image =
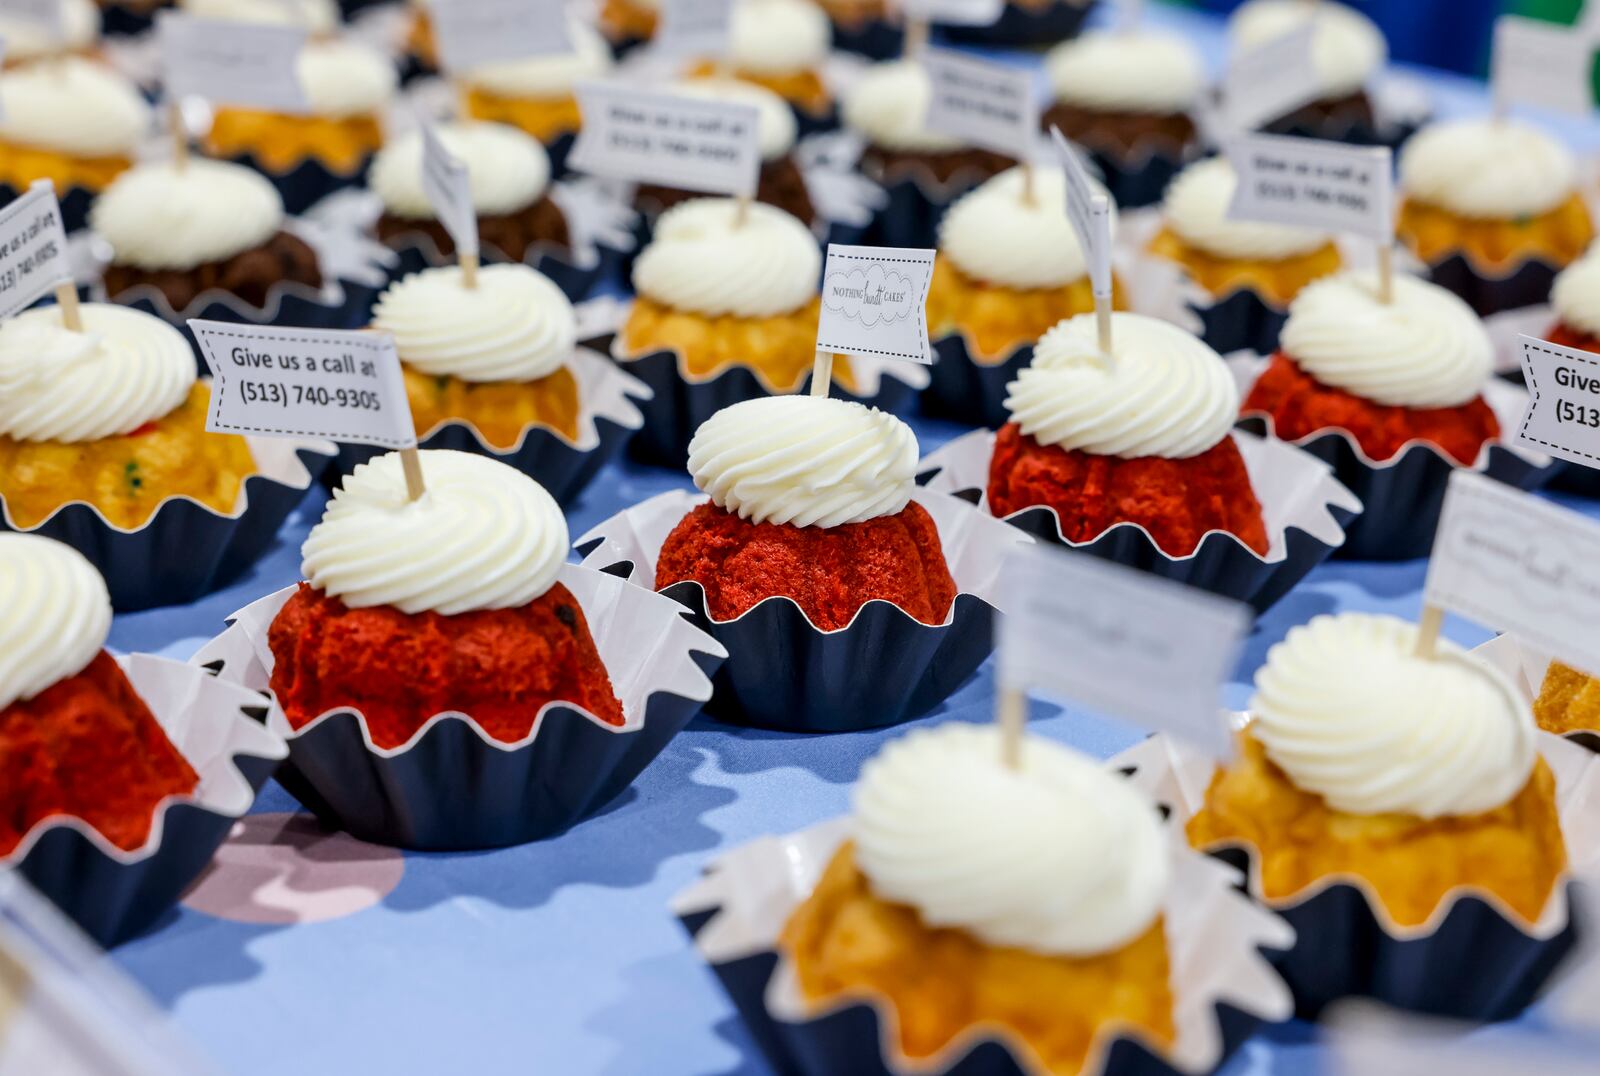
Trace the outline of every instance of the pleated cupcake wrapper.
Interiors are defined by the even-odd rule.
[[[1365,512],[1348,526],[1346,540],[1337,555],[1351,559],[1405,560],[1429,555],[1450,475],[1459,465],[1430,443],[1413,440],[1387,461],[1373,462],[1349,431],[1330,428],[1290,443],[1328,464],[1337,478],[1365,504]],[[1500,439],[1485,445],[1469,469],[1525,491],[1541,487],[1557,469],[1553,459]],[[1527,390],[1492,377],[1484,386],[1483,397],[1498,418],[1503,435],[1519,426],[1528,401]],[[1234,355],[1226,360],[1245,400],[1268,361],[1253,355]],[[1270,438],[1276,437],[1270,416],[1246,411],[1240,426]]]
[[[1570,866],[1535,923],[1526,922],[1489,891],[1461,886],[1446,896],[1427,922],[1411,927],[1395,923],[1368,881],[1352,874],[1333,875],[1288,899],[1268,900],[1263,894],[1253,846],[1229,844],[1211,852],[1247,872],[1250,895],[1285,918],[1297,933],[1297,944],[1275,962],[1294,993],[1298,1014],[1310,1018],[1342,996],[1368,996],[1398,1008],[1474,1021],[1503,1020],[1526,1008],[1572,946],[1576,932],[1569,920],[1567,887],[1572,880],[1593,885],[1600,863],[1600,757],[1553,735],[1539,734],[1539,748],[1556,779],[1558,812]],[[1181,743],[1156,735],[1121,756],[1135,770],[1131,779],[1172,812],[1171,820],[1180,829],[1202,808],[1214,761]]]
[[[144,283],[109,296],[97,274],[90,296],[144,311],[165,320],[182,331],[195,351],[197,365],[203,373],[207,369],[186,320],[196,318],[240,324],[277,325],[325,329],[355,329],[366,325],[372,301],[389,280],[383,266],[391,259],[384,249],[358,233],[342,230],[325,222],[307,218],[286,218],[282,229],[305,241],[315,253],[323,283],[319,288],[285,280],[269,286],[266,303],[260,307],[219,288],[206,289],[180,310],[175,310],[160,289]],[[102,259],[109,258],[109,245],[96,236],[93,242]]]
[[[191,602],[243,574],[275,541],[280,526],[335,456],[334,444],[325,441],[246,437],[258,471],[245,479],[232,513],[223,514],[184,495],[165,498],[141,527],[129,531],[111,524],[97,507],[83,501],[66,502],[39,525],[18,528],[0,496],[0,530],[38,534],[64,542],[82,553],[105,579],[114,608],[122,612]]]
[[[1010,420],[1005,401],[1010,383],[1032,362],[1033,343],[1020,344],[997,361],[979,361],[973,357],[982,351],[964,327],[933,339],[936,361],[929,370],[931,382],[922,399],[928,413],[976,425],[998,427]],[[1131,243],[1120,244],[1113,252],[1114,273],[1123,286],[1132,312],[1168,321],[1192,332],[1198,332],[1201,324],[1193,309],[1202,293],[1175,262],[1145,254]]]
[[[569,504],[645,422],[635,400],[648,401],[652,390],[595,351],[579,347],[570,364],[578,380],[579,436],[575,442],[547,426],[532,424],[525,426],[517,443],[507,450],[489,444],[474,425],[462,419],[437,424],[418,440],[420,448],[465,451],[494,458],[535,479],[561,504]],[[323,476],[332,488],[357,466],[384,452],[380,448],[340,443],[336,463]]]
[[[735,403],[776,394],[750,366],[728,365],[707,379],[690,379],[681,352],[675,349],[628,350],[620,334],[611,341],[611,356],[627,372],[650,388],[652,396],[641,404],[645,423],[629,444],[630,455],[642,461],[675,469],[685,466],[689,442],[700,425],[718,410]],[[929,381],[928,369],[916,364],[852,357],[850,363],[859,392],[850,394],[835,383],[829,395],[863,403],[891,413],[906,410]],[[792,393],[806,393],[812,375],[808,372]]]
[[[568,564],[558,576],[584,612],[627,719],[622,727],[607,725],[574,704],[547,703],[529,734],[513,744],[492,739],[469,715],[453,711],[434,715],[406,744],[385,750],[373,746],[360,711],[334,708],[296,731],[276,705],[268,715],[268,728],[288,742],[289,759],[279,780],[323,822],[369,842],[423,850],[466,850],[507,846],[559,834],[603,807],[622,793],[712,695],[709,676],[725,657],[721,645],[688,622],[677,603],[610,575]],[[271,623],[296,588],[291,585],[235,613],[227,630],[200,650],[192,661],[216,669],[220,679],[266,692],[274,662],[267,638]]]
[[[675,897],[672,908],[735,1006],[773,1071],[811,1076],[840,1073],[885,1076],[948,1074],[975,1076],[1041,1072],[1041,1065],[1010,1029],[991,1024],[973,1026],[932,1057],[913,1061],[900,1050],[893,1002],[865,989],[820,1003],[804,998],[792,962],[778,947],[783,928],[814,887],[841,842],[850,836],[850,819],[836,819],[793,834],[762,838],[718,856],[699,880]],[[1283,921],[1241,895],[1237,871],[1187,848],[1176,828],[1170,835],[1174,866],[1163,911],[1169,953],[1176,1036],[1170,1051],[1124,1033],[1098,1045],[1082,1072],[1105,1075],[1213,1072],[1263,1022],[1285,1021],[1293,1010],[1290,994],[1263,954],[1291,947],[1295,936]]]
[[[1067,40],[1075,37],[1081,31],[1095,0],[1048,0],[1043,6],[1036,8],[1012,2],[1005,5],[999,18],[992,24],[979,26],[937,23],[941,35],[953,41],[977,45],[1034,47]]]
[[[1195,151],[1174,153],[1166,146],[1128,158],[1094,149],[1085,149],[1101,173],[1104,183],[1118,208],[1137,208],[1159,204],[1172,178],[1198,155]]]
[[[1482,317],[1547,301],[1556,275],[1564,267],[1539,258],[1529,258],[1501,267],[1484,266],[1475,258],[1463,252],[1457,252],[1428,264],[1427,278],[1465,300]]]
[[[836,732],[887,726],[917,717],[942,701],[975,671],[992,649],[999,567],[1009,551],[1032,540],[946,495],[919,489],[913,497],[933,518],[958,595],[942,625],[925,625],[888,600],[867,601],[847,626],[829,632],[815,626],[791,596],[771,596],[732,620],[714,620],[699,582],[678,582],[662,591],[691,610],[695,622],[722,644],[729,656],[715,677],[716,692],[706,712],[729,723],[796,732]],[[576,542],[585,566],[624,575],[639,587],[654,589],[659,550],[676,524],[707,497],[677,489],[655,496],[597,525]]]
[[[1261,508],[1270,548],[1264,558],[1227,531],[1209,531],[1190,555],[1176,558],[1164,552],[1144,526],[1129,522],[1116,524],[1089,542],[1070,542],[1062,535],[1057,511],[1039,505],[1007,515],[1004,521],[1046,543],[1060,545],[1250,604],[1259,613],[1268,609],[1345,541],[1348,526],[1362,513],[1362,501],[1341,483],[1324,463],[1286,443],[1237,431],[1233,433]],[[990,512],[986,494],[995,433],[979,429],[955,439],[924,458],[919,468],[928,489],[948,493],[974,504],[986,515]]]
[[[339,190],[364,185],[372,160],[372,154],[365,155],[353,169],[342,171],[334,169],[318,158],[308,156],[287,171],[271,168],[252,153],[243,153],[226,158],[234,163],[245,166],[265,176],[278,191],[283,200],[286,212],[292,215],[302,214],[328,196]]]
[[[158,657],[137,654],[117,658],[118,664],[173,744],[200,777],[193,794],[166,797],[155,807],[149,835],[140,848],[124,852],[80,818],[55,814],[32,827],[11,855],[0,859],[0,869],[14,868],[81,926],[100,945],[109,947],[145,931],[173,906],[183,891],[200,875],[237,820],[251,808],[257,792],[288,752],[283,740],[253,718],[267,706],[267,700],[239,686],[219,682],[201,669]]]
[[[632,209],[622,201],[617,185],[580,178],[550,184],[547,194],[561,210],[567,224],[570,244],[541,241],[530,246],[521,261],[551,278],[574,303],[585,298],[601,278],[604,267],[601,248],[628,249],[631,245]],[[307,215],[342,233],[372,235],[384,210],[381,199],[369,189],[355,188],[337,191],[317,204]],[[431,236],[421,230],[401,234],[391,239],[385,284],[425,268],[457,263],[454,255],[443,255]],[[487,242],[482,247],[485,262],[513,260]]]
[[[832,44],[834,49],[866,57],[877,62],[899,58],[903,54],[904,41],[903,29],[898,23],[883,18],[865,20],[853,26],[834,21],[832,25]]]
[[[99,192],[75,186],[64,189],[58,187],[56,193],[61,209],[64,232],[71,233],[87,228],[89,209]],[[26,193],[26,189],[20,191],[10,183],[0,183],[0,204],[7,204]]]
[[[156,4],[133,6],[112,2],[100,4],[102,34],[107,37],[131,37],[144,34],[153,28],[155,12],[165,5]]]
[[[1473,649],[1473,653],[1506,675],[1518,688],[1524,700],[1530,707],[1538,696],[1551,662],[1549,653],[1526,641],[1510,634],[1503,634]],[[1600,729],[1573,731],[1561,734],[1562,738],[1579,745],[1592,752],[1600,753]]]

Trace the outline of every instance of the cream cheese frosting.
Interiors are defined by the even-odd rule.
[[[459,122],[437,125],[435,132],[448,150],[467,167],[473,206],[479,217],[513,214],[536,202],[546,192],[550,177],[549,157],[539,142],[519,129],[507,125],[485,122]],[[422,138],[420,131],[411,131],[391,141],[375,156],[368,183],[391,215],[407,219],[432,220],[436,215],[424,189],[421,176]]]
[[[1187,111],[1195,104],[1205,86],[1205,72],[1196,50],[1180,36],[1144,29],[1089,32],[1052,49],[1045,58],[1046,72],[1056,100],[1096,110],[1168,115]]]
[[[529,99],[563,98],[571,95],[575,84],[584,80],[604,77],[612,65],[611,53],[605,41],[597,31],[577,18],[569,18],[568,31],[574,51],[563,55],[547,55],[485,64],[464,73],[464,79],[470,85],[503,97]]]
[[[1540,215],[1558,207],[1572,195],[1578,183],[1575,157],[1560,142],[1538,128],[1511,118],[1501,120],[1479,118],[1442,121],[1426,127],[1407,142],[1400,154],[1399,187],[1406,196],[1469,218],[1492,219]]]
[[[1113,363],[1108,366],[1100,350],[1095,315],[1087,314],[1064,320],[1048,331],[1036,345],[1032,362],[1008,388],[1006,408],[1023,433],[1043,444],[1128,459],[1144,457],[1185,458],[1203,453],[1227,437],[1239,413],[1238,386],[1218,354],[1198,338],[1169,322],[1129,313],[1113,313]]]
[[[183,334],[163,320],[131,308],[91,302],[80,307],[84,332],[65,329],[58,306],[29,309],[0,324],[0,434],[19,441],[80,443],[126,434],[173,411],[186,400],[197,377],[193,354]]]
[[[1551,300],[1557,316],[1563,324],[1591,335],[1600,335],[1600,243],[1591,246],[1585,254],[1558,274],[1552,287]]]
[[[1085,756],[1039,737],[1023,737],[1018,769],[1003,765],[1000,729],[951,722],[937,728],[916,730],[890,743],[864,767],[855,791],[853,817],[856,862],[879,898],[911,906],[929,927],[962,929],[989,944],[1051,955],[1084,956],[1117,950],[1145,933],[1161,914],[1171,873],[1168,843],[1154,807],[1126,782]]]
[[[852,401],[806,395],[778,395],[738,402],[715,413],[698,428],[689,446],[688,469],[696,486],[708,494],[715,505],[750,522],[832,527],[896,514],[906,506],[914,489],[918,457],[916,436],[904,422],[889,414]]]
[[[817,294],[822,258],[816,237],[798,219],[780,209],[758,202],[749,203],[744,223],[738,223],[738,203],[732,198],[702,198],[685,201],[663,213],[656,222],[653,239],[636,260],[632,276],[636,292],[674,309],[711,316],[766,317],[790,313],[805,305]]]
[[[729,78],[684,79],[667,87],[672,94],[726,103],[750,105],[758,110],[758,148],[764,161],[770,161],[786,157],[794,147],[797,137],[797,125],[794,113],[784,99],[768,89],[750,82]]]
[[[1279,346],[1306,373],[1323,384],[1345,390],[1378,404],[1414,408],[1444,408],[1463,405],[1478,397],[1493,368],[1493,345],[1479,318],[1467,304],[1446,289],[1411,276],[1395,276],[1391,303],[1380,302],[1377,273],[1347,271],[1312,282],[1292,301]]]
[[[346,40],[310,41],[300,53],[298,64],[299,76],[312,112],[319,116],[336,119],[381,113],[394,97],[398,86],[398,73],[393,63],[379,51],[362,43]]]
[[[186,269],[231,257],[264,244],[282,228],[284,213],[282,200],[270,181],[247,167],[223,161],[192,157],[182,169],[169,162],[144,163],[121,174],[99,197],[90,209],[90,226],[113,247],[116,263],[148,269]]]
[[[299,26],[320,34],[332,33],[341,22],[339,9],[335,0],[179,0],[180,6],[186,13],[199,17],[232,21]]]
[[[34,62],[0,73],[0,141],[82,157],[132,157],[151,124],[151,110],[133,83],[103,64],[74,55]]]
[[[98,5],[92,0],[61,0],[59,5],[60,21],[59,33],[54,33],[39,22],[0,11],[0,40],[4,41],[5,60],[9,63],[16,63],[65,52],[79,52],[91,48],[100,37],[101,19]]]
[[[1236,10],[1230,21],[1230,35],[1234,49],[1245,50],[1263,45],[1298,27],[1308,19],[1316,20],[1312,41],[1312,58],[1325,100],[1358,93],[1387,60],[1387,46],[1381,30],[1368,17],[1349,7],[1321,0],[1250,0]]]
[[[488,457],[458,451],[432,450],[419,452],[427,493],[410,502],[399,453],[388,453],[356,467],[334,493],[320,522],[312,530],[302,548],[304,578],[316,589],[352,608],[391,606],[409,614],[431,611],[444,615],[523,606],[545,593],[555,582],[569,550],[568,527],[556,502],[537,482],[513,468]]]
[[[728,55],[728,62],[738,70],[752,74],[779,75],[818,67],[826,59],[831,42],[831,26],[826,12],[811,0],[737,0],[732,9]]]
[[[1163,220],[1186,244],[1221,258],[1280,260],[1314,252],[1330,242],[1329,235],[1311,229],[1261,222],[1229,219],[1226,215],[1237,185],[1237,177],[1227,159],[1218,157],[1198,162],[1185,168],[1168,187],[1163,204]]]
[[[554,283],[531,267],[519,264],[500,264],[480,268],[476,288],[466,289],[459,266],[433,268],[414,273],[389,286],[378,299],[372,319],[373,327],[393,334],[401,361],[419,372],[477,382],[529,381],[545,377],[563,365],[573,355],[577,324],[571,303]]]
[[[1334,809],[1363,815],[1397,813],[1430,818],[1481,813],[1504,805],[1526,784],[1536,760],[1536,727],[1528,707],[1506,676],[1441,638],[1433,660],[1414,655],[1418,628],[1397,618],[1375,614],[1318,615],[1271,648],[1257,677],[1250,733],[1299,789],[1320,795]]]
[[[946,213],[939,227],[939,251],[967,275],[987,283],[1021,289],[1059,287],[1086,276],[1086,261],[1065,209],[1066,185],[1061,168],[1034,166],[1032,201],[1024,199],[1024,172],[1020,166],[1001,173],[959,198]]]
[[[37,534],[0,532],[0,709],[33,698],[58,682],[81,672],[103,649],[112,621],[112,608],[105,582],[90,562],[72,547]]]
[[[841,115],[845,126],[863,136],[871,144],[887,150],[907,152],[947,152],[962,148],[963,142],[950,135],[927,128],[925,120],[932,94],[930,79],[921,64],[913,60],[899,59],[874,64],[847,90],[841,103]]]

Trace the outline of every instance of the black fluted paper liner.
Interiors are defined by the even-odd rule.
[[[1452,292],[1469,304],[1481,317],[1504,311],[1547,302],[1553,282],[1561,267],[1537,259],[1524,261],[1509,273],[1494,275],[1480,272],[1466,255],[1458,253],[1428,265],[1427,274],[1428,279]]]
[[[1450,476],[1458,465],[1429,444],[1412,443],[1391,460],[1379,465],[1368,460],[1346,431],[1334,430],[1295,442],[1298,447],[1329,464],[1340,481],[1362,500],[1366,510],[1347,526],[1346,542],[1335,554],[1341,558],[1361,560],[1403,560],[1429,556]],[[1498,443],[1489,445],[1483,474],[1521,490],[1537,489],[1549,478],[1552,466],[1535,464]],[[1246,415],[1240,422],[1241,428],[1271,437],[1272,423],[1258,415]]]
[[[938,338],[933,344],[937,360],[930,369],[930,386],[923,392],[924,409],[928,414],[979,426],[998,427],[1008,422],[1010,417],[1005,405],[1008,386],[1032,360],[1033,344],[1017,346],[1002,362],[992,364],[973,361],[965,334],[959,332]]]
[[[701,703],[663,692],[651,696],[642,727],[631,733],[608,732],[577,708],[556,704],[540,715],[538,735],[514,751],[490,741],[463,719],[449,717],[436,723],[400,753],[386,757],[368,749],[359,718],[349,710],[324,717],[290,740],[290,757],[281,780],[324,824],[373,843],[427,851],[469,850],[509,846],[556,835],[602,807],[622,792],[699,710]]]
[[[873,19],[851,26],[835,21],[833,25],[833,48],[865,56],[876,61],[881,61],[899,58],[903,53],[904,33],[900,25],[885,19]]]
[[[1296,930],[1298,941],[1291,951],[1272,955],[1274,965],[1293,991],[1298,1017],[1315,1020],[1327,1005],[1343,997],[1366,996],[1401,1009],[1464,1020],[1493,1021],[1513,1017],[1528,1006],[1577,939],[1573,923],[1547,940],[1530,936],[1489,903],[1471,894],[1458,898],[1432,934],[1411,938],[1394,938],[1378,922],[1367,894],[1354,886],[1336,882],[1303,901],[1276,909]],[[1250,870],[1253,857],[1241,847],[1218,848],[1213,854],[1243,870]]]
[[[950,190],[937,191],[914,177],[904,177],[883,185],[887,202],[853,241],[864,245],[932,248],[938,245],[938,224],[949,205],[964,192],[982,181],[974,174],[971,183],[953,186]]]
[[[553,281],[571,301],[576,302],[586,298],[600,280],[605,260],[597,256],[592,265],[584,265],[572,250],[552,243],[538,243],[523,261]],[[456,264],[455,257],[442,255],[429,237],[421,232],[398,237],[388,245],[398,259],[390,274],[391,282],[427,268]],[[482,250],[485,263],[507,262],[512,260],[490,245],[484,243]]]
[[[1203,327],[1200,335],[1205,342],[1221,355],[1247,349],[1268,355],[1277,349],[1279,336],[1287,317],[1287,309],[1279,309],[1252,290],[1244,287],[1212,302],[1206,307],[1191,307],[1201,320]]]
[[[717,672],[707,714],[729,723],[790,732],[839,732],[889,726],[919,717],[944,700],[979,667],[993,649],[994,607],[974,594],[958,593],[946,624],[928,626],[888,601],[866,602],[846,628],[826,633],[813,625],[792,598],[769,598],[734,620],[717,622],[710,616],[701,585],[683,581],[661,591],[694,612],[694,622],[724,646],[732,657]]]
[[[1172,178],[1188,164],[1186,157],[1151,151],[1129,159],[1118,155],[1090,149],[1088,155],[1099,170],[1104,185],[1121,211],[1159,204]]]
[[[308,157],[286,172],[273,170],[251,153],[243,153],[227,158],[233,162],[249,168],[267,178],[278,191],[283,201],[286,212],[292,216],[298,216],[330,194],[345,188],[365,185],[373,155],[368,155],[350,172],[335,171],[324,162],[314,157]]]
[[[837,104],[830,102],[828,107],[823,112],[814,112],[794,102],[790,102],[790,111],[795,116],[798,139],[810,135],[833,130],[839,126],[839,110]]]
[[[145,525],[131,532],[114,528],[97,509],[84,502],[71,502],[28,531],[64,542],[82,553],[105,579],[114,608],[122,612],[191,602],[239,576],[275,543],[279,528],[333,458],[331,445],[326,451],[307,446],[294,450],[310,478],[303,487],[256,473],[245,479],[241,496],[244,509],[236,516],[225,515],[186,497],[170,497],[160,504]],[[6,512],[0,512],[0,530],[17,530]]]
[[[937,24],[943,36],[953,41],[981,45],[1030,47],[1060,42],[1074,37],[1080,32],[1094,3],[1088,0],[1080,4],[1064,0],[1049,0],[1041,7],[1026,6],[1013,2],[1006,4],[998,20],[988,26]]]
[[[567,161],[576,139],[576,133],[568,131],[561,134],[551,141],[543,144],[549,161],[550,169],[550,182],[554,182],[563,178],[568,174]]]
[[[101,20],[101,31],[103,36],[136,36],[152,30],[155,13],[165,5],[161,3],[133,6],[112,2],[100,4]]]
[[[635,358],[622,358],[613,350],[621,368],[646,384],[653,392],[652,398],[639,404],[644,414],[644,427],[629,441],[629,455],[643,462],[680,470],[686,463],[688,445],[698,427],[715,412],[732,404],[772,394],[748,366],[730,365],[709,379],[689,382],[679,372],[678,352],[665,350],[650,351]],[[880,379],[879,391],[871,397],[855,396],[835,384],[830,393],[839,398],[854,400],[896,414],[909,406],[918,389],[886,372]],[[806,391],[803,382],[795,391]]]
[[[1356,146],[1386,146],[1396,151],[1421,128],[1421,121],[1411,120],[1385,122],[1380,120],[1375,123],[1354,117],[1344,122],[1307,123],[1291,117],[1267,124],[1262,130],[1269,133],[1333,141]]]
[[[88,227],[89,210],[98,193],[81,187],[71,187],[63,190],[58,187],[56,191],[62,214],[63,228],[66,233],[71,233]],[[7,204],[24,194],[26,190],[20,191],[9,183],[0,183],[0,204]]]

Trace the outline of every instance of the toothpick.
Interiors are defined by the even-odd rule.
[[[478,284],[478,270],[480,263],[480,256],[476,253],[460,252],[458,258],[464,287],[470,290],[476,289]]]
[[[1035,192],[1034,169],[1031,161],[1026,160],[1022,162],[1023,177],[1022,200],[1023,204],[1030,207],[1036,204]]]
[[[79,301],[75,283],[69,279],[56,284],[54,291],[61,313],[64,327],[73,332],[83,332],[83,326]]]
[[[403,470],[407,488],[408,500],[413,502],[421,498],[426,491],[422,471],[419,452],[416,447],[400,449]]]
[[[1114,364],[1114,357],[1112,331],[1111,305],[1109,301],[1097,299],[1095,308],[1097,331],[1097,343],[1100,350],[1109,363]]]
[[[833,361],[833,356],[832,352],[819,349],[815,355],[810,388],[810,396],[822,398],[828,397],[830,391]]]
[[[996,718],[1002,736],[1002,763],[1012,770],[1021,770],[1022,743],[1027,717],[1027,699],[1023,692],[1013,687],[1001,687],[997,695]]]
[[[1384,244],[1379,244],[1377,249],[1379,281],[1379,290],[1378,295],[1380,302],[1387,305],[1393,302],[1394,294],[1394,262],[1392,242]]]
[[[1430,660],[1435,656],[1437,641],[1441,630],[1444,612],[1441,607],[1424,604],[1419,622],[1415,651],[1415,656]]]
[[[173,141],[175,169],[183,172],[187,167],[190,155],[186,123],[183,115],[180,101],[176,97],[169,99],[168,106],[169,124]]]
[[[736,214],[734,220],[734,228],[741,228],[746,224],[749,215],[750,197],[742,195],[736,199]]]
[[[926,51],[929,41],[930,29],[928,20],[922,17],[908,17],[905,22],[902,58],[916,58]]]

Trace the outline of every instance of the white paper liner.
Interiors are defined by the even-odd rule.
[[[698,954],[712,966],[764,952],[781,953],[764,995],[769,1014],[782,1023],[797,1024],[864,1002],[877,1011],[880,1042],[859,1044],[862,1050],[877,1048],[892,1073],[945,1073],[979,1042],[992,1039],[1003,1045],[1026,1073],[1040,1071],[1030,1052],[1008,1028],[977,1024],[930,1058],[916,1061],[903,1056],[895,1033],[896,1019],[889,1000],[861,990],[819,1004],[803,998],[792,963],[777,947],[783,928],[810,893],[836,849],[850,834],[850,820],[842,817],[783,837],[765,837],[717,857],[701,879],[674,897],[671,908],[679,916],[714,913],[693,940]],[[1244,898],[1235,887],[1240,878],[1234,869],[1186,848],[1176,826],[1169,835],[1174,865],[1163,909],[1169,954],[1176,1038],[1170,1052],[1147,1048],[1183,1073],[1211,1072],[1222,1060],[1223,1045],[1216,1009],[1222,1002],[1267,1021],[1283,1021],[1293,1013],[1290,993],[1257,948],[1285,949],[1293,943],[1294,931],[1279,918]],[[1109,1042],[1098,1042],[1082,1072],[1100,1072]]]
[[[468,715],[452,710],[434,715],[403,744],[388,749],[374,746],[362,716],[361,727],[368,752],[386,759],[406,752],[436,724],[454,719],[469,725],[487,745],[507,753],[532,744],[547,723],[541,719],[556,705],[580,711],[599,730],[620,736],[641,729],[650,694],[667,692],[702,703],[710,697],[711,683],[692,657],[695,652],[718,658],[726,656],[720,645],[681,616],[681,605],[627,584],[616,577],[567,563],[557,577],[579,603],[624,713],[624,725],[608,725],[572,702],[555,701],[543,707],[528,735],[514,742],[496,740]],[[297,589],[298,583],[271,593],[231,615],[231,626],[196,652],[194,664],[224,661],[222,677],[258,692],[267,692],[275,662],[268,641],[269,628],[279,611]],[[291,743],[336,713],[358,712],[349,707],[333,707],[299,729],[291,728],[280,707],[274,706],[267,726]]]
[[[108,859],[127,867],[153,856],[161,847],[167,810],[179,804],[189,804],[225,817],[242,817],[254,802],[256,793],[234,760],[241,755],[278,762],[287,757],[288,749],[283,738],[245,715],[244,710],[264,708],[268,702],[252,690],[222,681],[191,665],[151,655],[135,654],[117,657],[117,663],[172,743],[200,778],[193,794],[167,796],[156,805],[148,838],[139,848],[125,852],[80,818],[61,815],[46,817],[33,826],[9,855],[0,858],[0,867],[16,866],[47,831],[58,828],[73,829]]]
[[[1590,884],[1600,880],[1600,756],[1552,734],[1538,733],[1539,750],[1555,776],[1557,809],[1568,858],[1567,870],[1559,879],[1537,922],[1528,923],[1493,893],[1473,886],[1458,886],[1446,893],[1430,916],[1420,924],[1402,925],[1395,922],[1368,880],[1352,873],[1331,874],[1287,898],[1273,900],[1264,895],[1253,855],[1249,881],[1250,895],[1265,906],[1280,909],[1303,905],[1334,885],[1347,885],[1362,893],[1382,928],[1392,938],[1407,940],[1431,936],[1461,898],[1470,896],[1482,901],[1529,937],[1547,941],[1568,926],[1568,905],[1565,881],[1573,878]],[[1179,831],[1204,805],[1205,795],[1216,763],[1212,757],[1177,740],[1157,734],[1118,757],[1138,769],[1131,780],[1154,799],[1168,806]],[[1227,841],[1223,846],[1250,847]]]
[[[935,524],[948,568],[960,594],[976,596],[1001,611],[999,577],[1005,557],[1016,547],[1032,544],[1033,538],[983,513],[977,512],[966,502],[940,491],[919,488],[911,498],[925,509]],[[654,591],[658,553],[672,529],[693,509],[709,500],[706,494],[674,489],[640,502],[590,529],[573,544],[586,552],[581,564],[600,571],[627,562],[630,566],[628,581],[642,588]],[[730,623],[747,617],[763,604],[780,601],[799,605],[786,595],[765,598],[738,617],[715,623]],[[854,614],[851,625],[869,605],[890,604],[874,598]],[[811,626],[825,635],[849,630],[850,625],[827,631]],[[949,625],[955,617],[954,602],[943,623]]]
[[[1262,511],[1270,547],[1263,563],[1280,563],[1288,554],[1288,530],[1297,528],[1325,544],[1335,548],[1344,542],[1344,529],[1330,509],[1335,508],[1354,513],[1362,511],[1361,501],[1338,481],[1326,464],[1288,443],[1236,430],[1231,434],[1238,448]],[[938,469],[925,488],[955,494],[964,491],[979,491],[978,508],[989,513],[986,491],[996,433],[978,429],[955,439],[923,458],[918,470],[923,473]],[[1224,530],[1211,530],[1187,556],[1166,558],[1178,562],[1196,557],[1210,534],[1224,535],[1244,547],[1238,537]],[[1149,532],[1140,524],[1120,523],[1085,543],[1065,542],[1069,546],[1090,545],[1117,527],[1131,527],[1149,536]]]

